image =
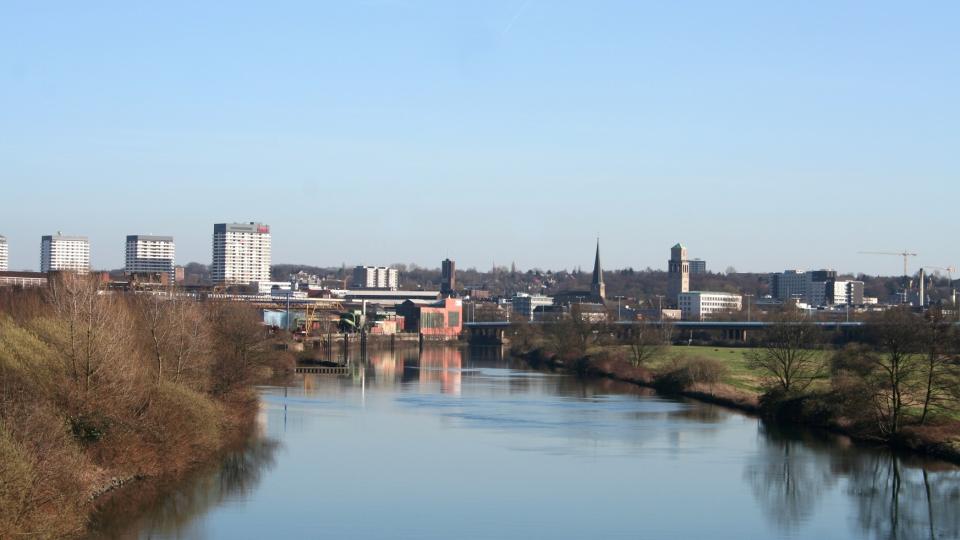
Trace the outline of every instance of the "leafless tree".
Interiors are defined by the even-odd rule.
[[[131,359],[131,321],[126,309],[113,295],[101,293],[93,279],[87,276],[64,274],[53,279],[48,294],[56,316],[56,321],[46,326],[51,340],[60,346],[65,369],[72,380],[86,392],[90,391],[102,381],[107,374],[112,381],[123,380],[135,366]]]
[[[632,362],[634,366],[641,366],[649,360],[661,354],[667,346],[669,342],[665,337],[664,329],[644,322],[638,322],[630,327],[625,339],[626,342],[630,348]]]
[[[924,366],[922,351],[924,325],[920,317],[912,313],[909,308],[903,307],[888,310],[870,320],[869,338],[878,354],[868,356],[874,363],[873,387],[875,388],[873,399],[879,425],[883,432],[891,435],[899,433],[903,426],[905,413],[909,407],[920,404],[916,398],[918,394],[917,379]]]
[[[956,333],[953,325],[940,308],[934,306],[928,313],[925,320],[922,345],[925,362],[923,368],[923,387],[922,410],[919,424],[925,424],[933,410],[947,406],[954,403],[953,394],[960,380],[956,352]]]
[[[747,355],[748,365],[763,372],[773,387],[784,393],[799,392],[805,391],[813,381],[824,375],[826,363],[820,350],[821,338],[818,328],[797,311],[782,313],[764,329],[760,339],[761,347],[752,351]]]

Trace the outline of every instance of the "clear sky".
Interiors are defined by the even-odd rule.
[[[713,269],[750,271],[819,267],[897,275],[902,259],[856,254],[861,250],[917,251],[916,265],[960,264],[957,211],[960,206],[960,2],[807,1],[787,2],[417,1],[255,2],[6,2],[0,5],[0,231],[9,238],[11,269],[38,268],[40,236],[58,231],[90,236],[95,268],[121,267],[125,234],[174,234],[180,262],[209,262],[213,222],[259,220],[273,226],[274,261],[323,265],[408,263],[435,266],[448,255],[462,267],[516,263],[520,269],[591,267],[594,237],[600,235],[605,267],[664,268],[670,245],[681,240]]]

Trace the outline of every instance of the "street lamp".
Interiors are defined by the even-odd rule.
[[[662,326],[663,319],[662,302],[664,295],[655,295],[658,299],[658,318]]]

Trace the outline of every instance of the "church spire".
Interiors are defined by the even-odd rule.
[[[601,265],[599,246],[599,237],[597,241],[595,260],[592,279],[591,288],[595,301],[599,301],[601,302],[605,300],[605,285],[603,279],[603,273]]]

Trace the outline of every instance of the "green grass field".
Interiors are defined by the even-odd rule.
[[[761,381],[756,371],[749,368],[747,362],[746,353],[752,349],[746,348],[729,348],[705,346],[694,346],[676,345],[666,349],[665,354],[651,362],[650,368],[655,369],[668,363],[675,359],[698,357],[711,358],[725,365],[729,371],[722,382],[741,390],[753,393],[761,393]]]

